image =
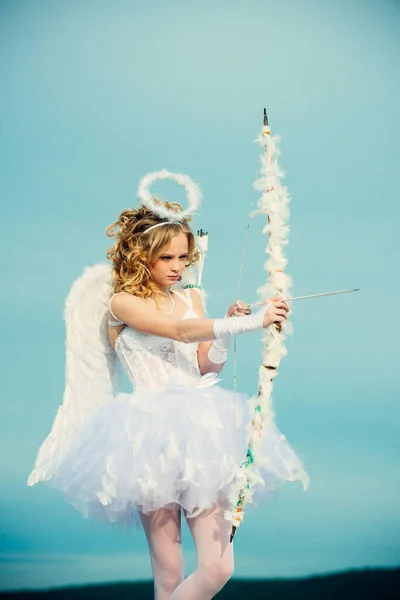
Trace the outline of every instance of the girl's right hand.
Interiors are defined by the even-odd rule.
[[[275,296],[267,301],[268,308],[264,314],[263,324],[263,328],[267,328],[274,323],[286,321],[287,315],[290,309],[286,302],[283,301],[280,296]]]

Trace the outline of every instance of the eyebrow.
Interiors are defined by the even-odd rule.
[[[172,257],[175,255],[169,254],[162,254],[161,257]],[[188,253],[183,253],[178,256],[188,256]]]

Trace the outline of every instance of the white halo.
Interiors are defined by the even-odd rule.
[[[162,170],[146,174],[140,181],[137,195],[143,205],[161,218],[174,222],[181,222],[194,214],[200,205],[202,196],[200,188],[196,182],[187,175],[180,173],[173,173],[163,168]],[[174,181],[185,188],[188,201],[188,207],[180,213],[176,213],[164,206],[155,204],[151,190],[151,186],[155,181],[169,179]]]

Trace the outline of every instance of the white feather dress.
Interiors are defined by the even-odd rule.
[[[236,503],[238,490],[245,480],[240,464],[246,456],[253,406],[244,394],[236,394],[221,387],[215,374],[200,375],[197,359],[197,343],[185,343],[142,333],[126,326],[117,338],[114,353],[108,341],[106,304],[111,290],[111,273],[108,265],[94,265],[74,284],[66,303],[67,345],[66,386],[63,404],[59,409],[50,434],[40,448],[34,469],[28,478],[28,486],[43,481],[62,492],[67,500],[86,517],[125,526],[140,525],[138,510],[147,513],[162,508],[184,508],[189,519],[219,502],[229,515]],[[301,481],[304,488],[308,485],[308,477],[299,458],[272,421],[262,443],[263,466],[254,466],[259,484],[255,496],[256,506],[263,497],[268,497],[285,481]],[[116,377],[116,355],[132,383],[132,393],[119,392]],[[197,318],[191,303],[191,293],[179,293],[188,306],[183,318]]]

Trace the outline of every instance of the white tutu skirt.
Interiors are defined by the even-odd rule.
[[[47,483],[64,493],[66,499],[86,517],[130,527],[133,523],[140,527],[138,511],[149,513],[160,508],[176,509],[182,507],[189,519],[218,503],[227,511],[234,509],[237,498],[237,482],[241,463],[245,458],[249,439],[252,414],[252,405],[244,394],[237,394],[234,410],[234,393],[216,385],[206,388],[181,386],[171,387],[160,391],[138,390],[130,394],[120,392],[113,401],[90,416],[78,434],[72,449]],[[255,496],[257,505],[263,496],[267,497],[283,483],[307,477],[302,468],[301,462],[275,424],[271,422],[258,449],[266,460],[257,471],[263,482]]]

